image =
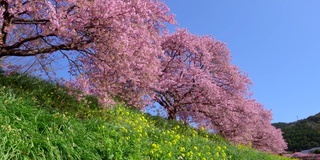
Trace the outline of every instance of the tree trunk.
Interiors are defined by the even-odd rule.
[[[167,108],[168,115],[168,119],[171,119],[176,120],[176,115],[177,113],[175,109],[172,110],[168,109]]]

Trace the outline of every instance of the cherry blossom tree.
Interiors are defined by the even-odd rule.
[[[252,116],[256,116],[255,121],[253,121],[251,127],[252,125],[252,147],[260,149],[260,150],[269,152],[274,153],[283,153],[284,149],[287,149],[287,144],[284,140],[282,136],[282,132],[280,129],[276,129],[275,127],[271,125],[272,115],[270,111],[266,111],[261,106],[260,110],[259,107],[257,110],[261,111],[257,114]]]
[[[24,70],[34,72],[31,68],[37,69],[41,68],[47,73],[52,70],[51,63],[60,63],[60,57],[66,59],[69,64],[70,71],[76,78],[72,85],[87,93],[97,95],[104,104],[111,104],[115,98],[140,109],[156,102],[165,108],[170,119],[180,119],[186,122],[195,122],[199,125],[214,130],[232,142],[247,144],[268,152],[281,152],[286,147],[280,131],[273,128],[270,123],[271,114],[267,111],[257,102],[250,97],[249,87],[251,83],[247,76],[240,71],[240,69],[230,63],[231,57],[225,44],[218,41],[209,36],[192,35],[188,31],[180,29],[172,34],[168,34],[165,25],[167,23],[175,23],[173,16],[169,12],[168,7],[162,2],[155,0],[0,0],[0,67],[8,71]],[[34,57],[34,62],[17,65],[13,65],[7,62],[7,57],[15,59],[19,57]],[[61,56],[54,57],[57,52]]]
[[[155,101],[157,102],[167,111],[169,119],[175,119],[178,117],[182,120],[189,123],[194,122],[207,128],[215,130],[215,132],[223,136],[233,142],[245,144],[267,151],[274,152],[282,152],[286,146],[283,140],[281,133],[271,126],[269,112],[264,110],[261,104],[250,98],[249,86],[251,83],[247,76],[240,71],[236,66],[231,65],[230,60],[230,55],[226,45],[208,36],[199,36],[190,34],[187,30],[180,30],[170,35],[166,36],[162,46],[165,54],[161,57],[161,68],[162,72],[159,82],[160,90],[156,91]],[[277,147],[269,144],[277,140]]]
[[[60,53],[69,63],[71,71],[79,78],[90,78],[80,82],[89,82],[78,85],[88,90],[99,94],[104,91],[98,89],[94,90],[89,90],[94,83],[96,88],[106,87],[110,96],[117,96],[130,102],[129,95],[133,95],[130,91],[139,89],[139,93],[145,93],[145,88],[150,88],[152,83],[159,72],[159,60],[156,58],[161,51],[161,35],[166,32],[165,23],[174,23],[173,17],[164,3],[154,0],[132,0],[128,1],[120,0],[0,0],[0,57],[3,61],[1,64],[3,68],[14,70],[18,70],[22,66],[12,65],[4,62],[6,57],[35,57],[37,62],[44,68],[49,66],[56,58],[52,58],[53,53]],[[109,79],[106,81],[102,81],[106,75]],[[130,93],[127,97],[125,92]]]

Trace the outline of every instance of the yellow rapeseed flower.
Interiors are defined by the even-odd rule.
[[[215,156],[215,157],[219,157],[220,156],[218,151],[217,153],[216,151]]]
[[[153,143],[152,146],[152,147],[156,148],[157,146],[157,145]]]
[[[173,144],[176,144],[177,142],[176,138],[174,141],[173,139]]]
[[[193,157],[193,153],[194,152],[190,151],[188,153],[187,151],[187,156],[191,158]]]

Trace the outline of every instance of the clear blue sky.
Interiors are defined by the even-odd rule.
[[[320,0],[201,0],[197,1],[191,0],[167,0],[166,3],[175,15],[179,25],[179,27],[188,29],[191,33],[202,35],[208,34],[227,44],[232,56],[232,63],[240,67],[242,71],[246,72],[253,83],[251,88],[254,98],[265,106],[266,109],[271,109],[273,113],[273,122],[290,122],[305,118],[320,112]]]

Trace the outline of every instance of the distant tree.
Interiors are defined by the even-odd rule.
[[[313,152],[313,153],[318,154],[320,154],[320,149],[318,149]]]
[[[248,91],[250,82],[246,75],[242,74],[238,68],[230,63],[230,55],[226,45],[213,39],[209,36],[201,36],[193,35],[184,30],[178,30],[176,33],[166,36],[162,46],[165,54],[161,57],[160,56],[162,73],[159,82],[160,90],[156,91],[155,100],[163,107],[167,110],[169,119],[175,119],[178,117],[186,122],[195,122],[199,125],[203,125],[208,129],[213,129],[226,138],[234,142],[247,144],[251,144],[255,147],[266,151],[275,152],[282,152],[287,147],[283,139],[280,130],[276,130],[271,124],[271,113],[263,109],[262,105],[251,99]]]
[[[300,120],[296,122],[288,123],[278,123],[272,124],[276,127],[282,130],[284,139],[288,142],[288,151],[297,152],[297,151],[306,150],[311,148],[318,147],[320,146],[320,134],[319,130],[320,126],[319,123],[315,123],[315,119],[316,121],[318,116],[319,118],[319,114],[316,115],[312,116],[311,116],[306,119]]]
[[[282,131],[280,129],[276,129],[275,127],[271,125],[272,115],[272,113],[262,108],[262,105],[256,107],[255,110],[259,112],[257,113],[251,117],[253,120],[250,125],[254,127],[252,131],[252,142],[252,147],[257,148],[264,151],[276,153],[280,153],[284,151],[284,149],[287,149],[287,144],[284,140],[282,135]],[[252,118],[256,116],[258,116],[256,118]]]

